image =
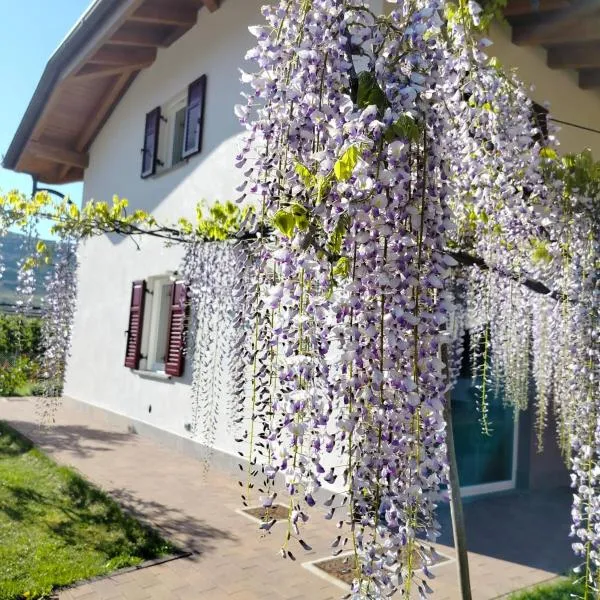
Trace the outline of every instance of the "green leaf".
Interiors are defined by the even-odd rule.
[[[354,145],[348,148],[334,166],[334,173],[338,181],[347,181],[352,175],[353,171],[357,164],[360,154],[358,146]]]
[[[422,127],[416,122],[412,116],[408,115],[403,115],[386,130],[385,135],[386,141],[390,142],[396,139],[400,139],[413,142],[417,142],[420,140],[422,132]]]
[[[358,79],[357,104],[359,108],[366,108],[371,105],[375,105],[382,114],[389,107],[389,103],[384,92],[381,88],[374,73],[364,71],[359,74]]]
[[[273,225],[287,237],[290,238],[294,235],[293,234],[296,224],[296,217],[290,212],[284,209],[280,209],[273,217]]]
[[[333,275],[344,278],[348,277],[350,273],[350,259],[347,257],[341,257],[336,263],[333,269]]]
[[[541,148],[539,153],[540,157],[555,160],[559,157],[558,156],[555,150],[549,147],[543,147],[545,148]]]
[[[332,254],[336,255],[340,254],[344,238],[350,223],[350,218],[348,214],[344,212],[340,217],[333,232],[332,233],[328,242],[328,248]]]
[[[295,170],[302,180],[306,188],[312,188],[315,184],[315,177],[308,168],[298,161],[295,166]]]

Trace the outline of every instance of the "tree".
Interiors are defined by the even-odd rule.
[[[475,3],[416,0],[408,5],[398,2],[388,17],[373,14],[364,0],[283,0],[264,9],[265,25],[251,29],[258,43],[249,54],[257,72],[241,76],[251,91],[236,112],[248,129],[247,144],[236,160],[245,173],[241,200],[254,198],[254,211],[217,206],[209,219],[161,224],[143,211],[127,212],[126,201],[87,204],[82,211],[39,194],[31,202],[12,194],[1,201],[3,228],[48,216],[55,221],[54,231],[72,241],[112,231],[129,236],[151,235],[188,245],[183,268],[194,290],[210,284],[209,264],[219,257],[218,284],[229,287],[237,315],[252,315],[241,329],[234,388],[241,389],[246,365],[253,371],[249,419],[243,404],[233,409],[233,422],[249,424],[238,440],[247,446],[248,474],[243,500],[247,502],[258,475],[266,508],[273,504],[275,475],[283,476],[289,498],[289,519],[281,556],[293,558],[292,543],[307,546],[299,531],[323,485],[337,485],[345,499],[340,507],[327,500],[328,516],[348,528],[356,575],[352,595],[357,598],[381,598],[399,589],[404,598],[430,591],[425,577],[434,552],[427,542],[439,534],[435,511],[448,471],[445,406],[466,327],[479,342],[473,345],[481,385],[480,420],[487,431],[486,389],[502,385],[516,411],[527,404],[529,355],[533,353],[539,429],[544,426],[550,401],[555,405],[564,452],[570,462],[576,493],[573,507],[575,550],[584,557],[586,598],[598,597],[600,403],[598,326],[600,169],[588,154],[559,160],[550,140],[542,146],[529,101],[518,81],[482,53],[478,29],[496,5],[483,12]],[[211,365],[195,353],[193,394],[197,402],[208,401],[201,382]],[[193,313],[202,317],[201,294],[192,291]]]

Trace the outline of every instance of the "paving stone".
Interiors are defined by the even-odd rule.
[[[162,535],[195,552],[193,556],[118,575],[59,592],[60,600],[339,600],[345,591],[304,569],[302,563],[329,556],[331,542],[338,534],[335,524],[316,517],[306,524],[303,537],[314,549],[309,553],[298,550],[296,561],[282,560],[278,554],[286,528],[275,526],[271,535],[261,539],[255,523],[235,512],[239,495],[236,476],[213,470],[204,478],[198,461],[157,444],[139,435],[128,433],[65,402],[56,416],[56,424],[46,430],[38,428],[33,402],[4,402],[0,400],[0,418],[24,432],[57,461],[74,467],[95,484],[108,491],[118,502],[134,511],[146,522],[160,528]],[[475,600],[487,600],[553,577],[554,570],[542,568],[539,543],[531,541],[528,551],[513,548],[515,543],[524,544],[539,537],[532,527],[554,522],[551,517],[545,521],[537,513],[548,509],[549,499],[540,496],[516,497],[522,504],[511,505],[508,498],[483,500],[484,511],[475,503],[465,505],[465,515],[479,526],[470,560]],[[436,590],[431,600],[456,600],[459,596],[456,580],[456,561],[433,567],[436,578],[430,585]],[[437,551],[448,556],[455,556],[450,541],[442,539]],[[543,555],[555,559],[551,545],[543,543]]]

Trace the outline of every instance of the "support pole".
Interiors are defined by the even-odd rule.
[[[446,438],[449,468],[450,509],[454,541],[457,560],[457,567],[461,600],[472,600],[465,525],[458,473],[452,421],[451,404],[451,390],[449,386],[446,396],[446,402],[444,413],[446,424]],[[449,381],[449,368],[447,347],[445,344],[442,348],[442,359],[445,363]]]

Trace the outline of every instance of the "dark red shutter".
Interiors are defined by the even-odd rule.
[[[182,282],[176,282],[171,287],[171,304],[168,333],[167,338],[167,346],[165,362],[165,373],[172,376],[179,377],[183,374],[185,358],[184,354],[185,344],[185,335],[187,323],[187,286]]]
[[[160,106],[146,114],[144,138],[144,143],[142,153],[142,169],[141,176],[144,178],[155,174],[156,170],[158,147],[161,112]]]
[[[206,86],[206,75],[204,75],[190,84],[188,88],[188,99],[187,103],[185,125],[182,157],[185,158],[201,151],[203,126],[204,110]]]
[[[146,291],[146,283],[144,280],[133,282],[132,287],[129,321],[127,333],[127,340],[125,362],[125,366],[134,369],[139,369],[141,340],[144,316],[144,311]]]

